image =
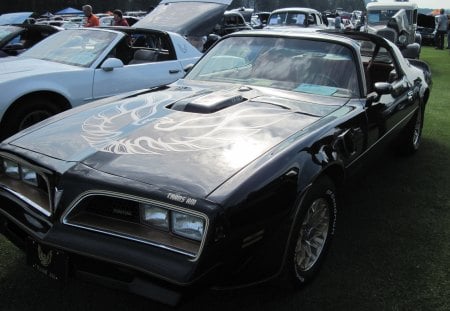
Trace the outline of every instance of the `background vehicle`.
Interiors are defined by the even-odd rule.
[[[309,27],[326,28],[326,25],[322,18],[321,13],[316,10],[308,8],[298,8],[295,7],[291,8],[285,8],[279,9],[272,11],[268,19],[267,27],[293,26],[302,27]]]
[[[344,32],[268,31],[239,31],[222,38],[194,66],[184,78],[162,89],[122,95],[85,105],[58,115],[24,130],[0,144],[0,232],[27,251],[28,262],[41,272],[63,279],[67,276],[86,276],[173,305],[179,302],[183,290],[202,286],[231,287],[246,286],[277,277],[285,284],[301,286],[312,280],[323,263],[334,233],[340,227],[336,215],[340,209],[339,190],[345,179],[385,146],[394,142],[402,153],[414,153],[420,146],[424,114],[430,93],[431,81],[426,63],[417,67],[408,62],[394,44],[379,36],[360,32]]]
[[[404,55],[409,58],[419,58],[420,52],[421,37],[419,33],[416,33],[417,28],[418,8],[417,4],[413,2],[371,2],[367,4],[367,23],[364,30],[370,33],[374,33],[384,37],[398,45],[403,50],[409,45],[411,45],[407,52],[412,54]],[[412,53],[413,48],[415,51]]]
[[[205,42],[205,38],[209,35],[214,33],[215,29],[220,30],[220,26],[224,18],[224,14],[232,0],[197,0],[193,1],[177,0],[162,0],[151,12],[137,22],[134,27],[158,29],[177,33],[183,36],[200,51],[204,51],[203,46]]]
[[[201,54],[198,50],[178,34],[146,29],[120,27],[107,29],[95,28],[80,28],[64,30],[49,37],[17,57],[11,58],[3,58],[0,62],[2,69],[0,73],[0,91],[2,95],[0,106],[0,137],[4,138],[34,123],[59,112],[101,98],[124,92],[168,84],[184,76],[184,67],[197,61]]]
[[[16,12],[14,13],[7,13],[0,15],[0,25],[23,24],[34,24],[35,20],[32,16],[34,12]]]
[[[14,25],[4,25],[0,26],[0,57],[11,56],[17,56],[40,41],[57,32],[63,29],[57,27],[44,25],[30,24],[18,24]]]
[[[435,27],[435,16],[422,14],[418,13],[418,24],[417,31],[421,36],[421,44],[424,45],[430,45],[434,46],[435,44],[435,39],[434,41],[435,33],[434,35]]]

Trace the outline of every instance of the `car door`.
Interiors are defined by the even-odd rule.
[[[369,131],[368,142],[369,146],[382,141],[387,141],[387,138],[393,137],[402,127],[401,125],[409,121],[418,105],[419,101],[418,94],[413,89],[413,85],[396,60],[395,54],[388,50],[383,50],[383,62],[376,61],[371,69],[374,74],[372,83],[379,82],[385,82],[390,84],[392,89],[388,94],[381,94],[378,100],[370,104],[367,109],[367,113],[369,124]]]
[[[95,71],[93,89],[93,94],[94,98],[100,98],[124,92],[163,85],[171,83],[183,77],[185,73],[184,72],[182,66],[178,60],[169,60],[165,61],[153,62],[126,65],[110,70],[105,70],[101,68],[97,68]]]

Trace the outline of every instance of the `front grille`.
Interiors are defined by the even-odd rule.
[[[385,28],[377,31],[377,34],[394,43],[398,42],[397,41],[397,34],[395,30],[389,28]]]
[[[85,212],[124,221],[139,223],[140,217],[139,213],[139,209],[136,202],[128,200],[117,198],[107,197],[103,197],[100,199],[97,197],[88,197],[82,202]]]

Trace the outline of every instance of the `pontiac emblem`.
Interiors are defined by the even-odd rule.
[[[45,253],[42,249],[40,245],[38,245],[38,257],[42,266],[47,267],[51,262],[53,254],[52,250],[51,250],[47,253]]]

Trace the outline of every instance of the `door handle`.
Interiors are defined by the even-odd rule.
[[[407,97],[409,102],[413,102],[414,100],[414,93],[411,89],[407,94]]]
[[[180,70],[178,69],[173,69],[169,70],[170,75],[171,74],[175,74],[180,72]]]

